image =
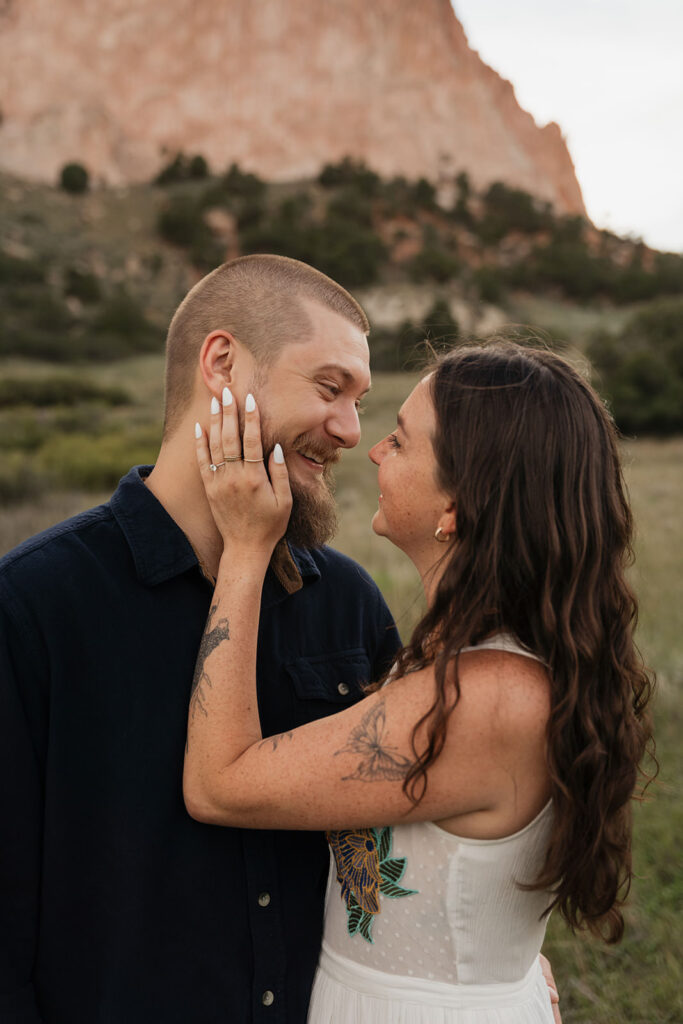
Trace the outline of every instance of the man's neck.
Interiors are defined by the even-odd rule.
[[[212,517],[198,469],[193,445],[185,445],[173,440],[162,444],[155,467],[145,481],[147,486],[187,537],[205,574],[215,577],[222,552],[222,540]]]

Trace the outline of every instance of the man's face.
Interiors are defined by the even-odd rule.
[[[294,504],[287,535],[294,543],[308,547],[318,547],[330,539],[336,527],[331,468],[340,457],[341,449],[354,447],[360,440],[358,405],[370,386],[369,354],[366,336],[349,321],[328,309],[308,302],[305,307],[313,326],[309,340],[285,345],[274,362],[257,375],[254,386],[261,416],[264,449],[267,453],[277,441],[281,444],[286,458]]]

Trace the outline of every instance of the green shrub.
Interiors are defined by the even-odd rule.
[[[452,211],[453,219],[469,228],[473,228],[475,220],[469,205],[472,193],[472,189],[469,177],[466,171],[462,171],[455,177],[456,193],[455,202]]]
[[[0,409],[24,405],[30,405],[42,408],[52,406],[73,406],[86,401],[96,401],[111,406],[119,406],[131,403],[130,398],[122,388],[103,387],[80,377],[51,376],[42,378],[4,378],[0,380]]]
[[[436,209],[436,189],[427,179],[421,178],[415,182],[411,182],[403,176],[395,176],[394,178],[381,182],[378,193],[381,199],[384,212],[386,216],[401,216],[416,217],[420,211],[426,210],[432,211]]]
[[[607,257],[593,255],[583,241],[562,240],[552,239],[547,245],[536,246],[530,255],[502,272],[506,283],[513,287],[544,291],[551,287],[558,287],[567,297],[581,301],[587,301],[600,295],[608,297],[614,293],[615,267]]]
[[[164,239],[172,244],[188,249],[188,254],[194,265],[203,270],[212,269],[223,261],[224,251],[203,218],[204,198],[197,199],[187,195],[173,195],[160,212],[157,222],[158,231]]]
[[[158,231],[165,240],[177,246],[188,247],[193,244],[199,232],[208,231],[203,221],[200,206],[195,198],[185,195],[173,195],[159,213],[157,224]]]
[[[87,338],[80,339],[88,345],[87,356],[107,360],[143,352],[161,350],[164,342],[164,332],[148,320],[139,302],[122,287],[114,292],[98,310],[87,331]]]
[[[437,242],[430,242],[425,244],[420,252],[411,260],[408,268],[411,279],[418,282],[427,281],[434,281],[438,283],[444,283],[458,276],[461,269],[460,261]]]
[[[373,210],[371,200],[366,196],[349,187],[345,187],[329,201],[327,209],[328,220],[347,220],[366,229],[371,229],[373,224]]]
[[[433,341],[454,340],[459,336],[460,330],[457,320],[453,317],[448,302],[443,299],[436,299],[433,305],[426,315],[422,327],[425,338]]]
[[[266,183],[252,172],[243,172],[234,162],[220,180],[220,186],[228,195],[254,201],[261,200],[265,195],[267,188]]]
[[[0,322],[0,357],[16,357],[61,362],[70,360],[67,337],[60,332],[37,331],[28,324],[10,324]]]
[[[420,324],[405,319],[397,328],[372,328],[369,338],[371,368],[375,371],[398,372],[414,369],[424,362],[424,358],[429,352],[430,344],[453,343],[459,336],[459,327],[452,315],[448,303],[442,299],[437,299]]]
[[[226,173],[208,187],[200,198],[200,206],[204,209],[212,207],[223,207],[234,215],[240,230],[254,227],[262,222],[266,212],[265,199],[267,188],[265,182],[253,173],[243,172],[234,162]]]
[[[137,432],[121,431],[96,437],[86,434],[54,435],[44,446],[36,457],[37,464],[49,475],[57,485],[95,491],[113,489],[132,464],[149,464],[155,460],[160,438],[156,429],[148,427]]]
[[[317,223],[303,211],[301,218],[295,218],[293,208],[289,207],[267,223],[241,234],[241,248],[244,253],[269,252],[290,257],[309,263],[347,287],[351,288],[375,282],[386,256],[386,249],[380,238],[370,229],[358,223],[335,214],[334,210],[329,211],[323,223]]]
[[[68,267],[65,272],[64,283],[64,294],[77,299],[84,304],[93,304],[99,302],[103,296],[99,279],[93,274],[74,267]]]
[[[49,436],[51,426],[48,417],[37,415],[35,410],[31,408],[19,409],[15,408],[0,417],[0,449],[7,452],[19,452],[30,453],[39,449]]]
[[[319,250],[316,257],[315,265],[322,271],[346,287],[353,288],[372,284],[378,279],[381,267],[387,256],[386,249],[380,238],[373,232],[342,221],[326,222],[319,235],[318,240]]]
[[[73,194],[80,194],[84,193],[88,190],[89,182],[89,175],[87,169],[79,163],[73,162],[65,165],[62,169],[60,176],[60,184],[62,189],[67,192]]]
[[[185,181],[203,179],[209,176],[209,167],[205,158],[200,153],[188,158],[183,152],[178,152],[161,170],[154,180],[155,184],[163,186]]]
[[[30,284],[39,284],[45,282],[45,269],[42,263],[37,260],[15,257],[0,250],[0,286],[5,285],[20,286]]]
[[[319,228],[303,220],[298,223],[287,217],[276,216],[262,225],[257,225],[240,233],[240,245],[243,254],[258,253],[270,253],[286,256],[316,265],[319,245]]]
[[[46,488],[47,482],[27,461],[23,452],[0,453],[0,506],[20,502],[34,498]]]
[[[467,201],[471,198],[472,188],[469,176],[467,172],[463,170],[456,176],[455,181],[457,192],[457,197],[466,201]]]
[[[375,196],[379,193],[381,185],[381,178],[377,173],[368,168],[364,161],[351,158],[347,156],[337,163],[326,164],[322,169],[318,177],[318,181],[323,187],[330,188],[342,186],[351,187],[356,191],[369,197]]]
[[[370,358],[371,369],[375,372],[401,372],[412,369],[418,358],[419,347],[425,342],[425,334],[410,321],[406,320],[395,328],[373,328],[369,336]]]
[[[420,177],[415,183],[412,188],[413,201],[417,207],[430,210],[436,208],[436,189],[434,185],[424,177]]]
[[[540,202],[523,190],[512,188],[501,182],[494,182],[483,196],[484,215],[476,228],[485,244],[496,244],[512,231],[532,234],[552,226],[554,220],[550,204]]]
[[[657,301],[635,314],[617,337],[603,332],[594,335],[588,346],[587,352],[596,373],[596,383],[609,402],[617,424],[625,433],[666,435],[683,431],[683,298]]]
[[[478,291],[481,301],[494,304],[500,302],[504,294],[504,284],[503,277],[497,267],[493,266],[482,266],[473,270],[472,279]]]
[[[204,179],[209,176],[209,166],[204,156],[200,154],[196,154],[190,159],[188,167],[188,177],[195,180]]]
[[[294,226],[296,228],[300,223],[310,221],[313,203],[310,195],[306,192],[300,191],[284,199],[281,203],[278,210],[277,218],[280,222]]]

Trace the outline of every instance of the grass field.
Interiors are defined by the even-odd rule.
[[[641,599],[639,644],[658,677],[656,712],[660,775],[644,803],[636,808],[635,859],[637,876],[628,913],[626,937],[618,948],[569,934],[558,918],[551,921],[547,949],[560,987],[564,1024],[679,1024],[683,1019],[683,881],[680,870],[683,833],[683,801],[678,784],[683,766],[683,717],[679,703],[683,684],[683,531],[680,511],[683,506],[683,438],[659,442],[644,440],[624,443],[626,474],[637,522],[637,561],[632,575]],[[109,491],[92,475],[93,483],[77,490],[65,486],[65,477],[49,477],[55,460],[66,459],[75,479],[88,478],[82,467],[97,461],[99,443],[111,475],[122,474],[138,453],[151,459],[160,433],[163,364],[158,356],[97,368],[98,385],[123,387],[129,394],[130,404],[110,409],[92,407],[81,413],[20,407],[1,411],[0,428],[6,440],[0,451],[9,473],[29,464],[35,473],[33,497],[22,502],[20,488],[0,512],[0,552],[6,551],[28,535],[101,499]],[[337,493],[342,521],[336,545],[367,567],[384,592],[405,637],[423,609],[418,578],[411,564],[391,545],[373,535],[368,526],[377,501],[376,473],[366,456],[368,446],[394,427],[396,411],[415,379],[405,375],[377,375],[363,421],[364,439],[358,450],[346,453],[338,471]],[[3,375],[18,379],[42,373],[54,375],[54,368],[16,363],[3,366]],[[131,447],[113,445],[112,437],[126,437]],[[13,448],[7,431],[17,431],[17,445]],[[66,425],[63,436],[57,437],[61,416]]]

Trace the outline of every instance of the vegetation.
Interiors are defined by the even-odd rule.
[[[64,295],[72,297],[85,304],[95,304],[102,299],[102,290],[100,282],[96,275],[76,267],[67,267],[64,276]]]
[[[494,182],[483,195],[483,215],[476,225],[476,231],[486,244],[496,244],[512,232],[519,232],[533,235],[552,226],[554,220],[551,205],[534,199],[531,195],[519,189],[511,188],[500,182]]]
[[[87,191],[89,186],[89,174],[86,168],[79,163],[72,162],[65,165],[62,169],[60,176],[60,184],[62,189],[67,192],[73,194],[81,194]]]
[[[150,185],[120,190],[96,189],[74,203],[60,191],[21,186],[22,201],[16,202],[17,184],[0,176],[0,215],[8,226],[6,247],[0,250],[0,358],[18,357],[62,363],[106,362],[161,349],[164,329],[175,306],[198,276],[238,253],[269,251],[308,261],[355,291],[376,284],[411,292],[410,315],[391,329],[373,331],[373,363],[390,370],[411,365],[415,344],[433,335],[431,303],[457,299],[469,306],[472,322],[482,320],[481,303],[497,305],[507,319],[535,323],[587,352],[623,431],[632,433],[681,431],[680,370],[674,342],[665,341],[651,325],[683,292],[683,255],[651,252],[645,245],[598,230],[580,217],[556,215],[549,205],[498,181],[478,191],[463,170],[450,182],[450,204],[431,182],[397,176],[386,180],[362,162],[347,157],[322,169],[316,181],[296,185],[269,184],[235,164],[218,173],[210,169],[203,155],[176,153]],[[539,319],[516,311],[535,305],[551,311]],[[493,325],[495,310],[485,313]]]
[[[183,181],[206,179],[209,175],[209,167],[205,158],[200,153],[188,158],[180,151],[164,166],[155,179],[155,184],[163,186]]]
[[[683,299],[661,300],[631,316],[621,332],[615,335],[602,331],[594,335],[586,351],[594,367],[597,384],[608,400],[618,424],[624,433],[637,435],[650,434],[666,435],[683,432]]]
[[[5,377],[0,380],[0,409],[12,408],[25,405],[41,408],[56,406],[74,407],[82,403],[95,401],[110,406],[118,406],[131,403],[128,394],[121,387],[103,387],[81,376],[52,375],[43,377]]]
[[[437,299],[420,323],[405,319],[396,329],[375,328],[371,331],[370,340],[371,365],[373,372],[378,371],[392,372],[411,370],[424,361],[431,349],[448,346],[456,342],[460,334],[460,328],[452,314],[448,303],[443,299]]]

